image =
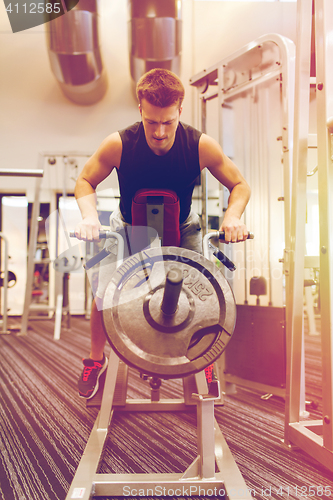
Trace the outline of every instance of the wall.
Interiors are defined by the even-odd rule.
[[[252,2],[240,1],[235,2],[225,1],[218,2],[213,0],[194,0],[194,19],[193,24],[195,36],[194,56],[194,72],[198,72],[224,58],[260,36],[269,33],[277,33],[295,41],[296,29],[296,3],[264,2],[257,1]]]
[[[105,136],[140,118],[133,94],[128,65],[127,26],[127,6],[125,1],[100,0],[100,35],[103,60],[108,74],[109,86],[107,93],[102,101],[92,106],[80,106],[72,103],[64,97],[50,70],[45,42],[47,25],[12,34],[3,1],[0,5],[0,64],[2,69],[0,82],[2,119],[1,124],[1,168],[37,168],[38,151],[94,151]],[[182,77],[185,85],[193,74],[212,64],[261,35],[270,32],[277,32],[294,39],[296,27],[296,3],[227,2],[183,0],[184,33]],[[187,95],[184,105],[183,120],[193,124],[193,90],[187,86]],[[8,184],[2,178],[1,182],[2,188]]]

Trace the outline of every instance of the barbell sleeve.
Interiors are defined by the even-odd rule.
[[[171,315],[176,312],[179,298],[182,287],[183,279],[183,274],[181,269],[174,267],[167,273],[165,285],[163,298],[161,306],[162,312],[167,315]]]

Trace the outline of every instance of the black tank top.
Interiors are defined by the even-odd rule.
[[[161,156],[156,155],[147,144],[142,122],[138,122],[119,132],[122,142],[122,153],[120,165],[117,171],[120,191],[120,210],[126,222],[131,223],[131,204],[136,191],[143,188],[170,189],[176,192],[180,201],[180,223],[184,222],[190,213],[193,190],[200,170],[198,146],[201,132],[188,125],[180,122],[176,132],[174,144],[166,154]]]

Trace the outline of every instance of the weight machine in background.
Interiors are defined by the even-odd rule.
[[[59,254],[59,213],[57,209],[57,195],[61,194],[64,199],[73,192],[78,171],[78,158],[89,158],[89,153],[69,152],[44,152],[39,154],[38,164],[44,175],[39,187],[37,199],[35,194],[34,209],[31,220],[31,230],[29,240],[29,249],[26,290],[21,326],[21,335],[27,335],[29,319],[45,319],[45,315],[50,318],[54,315],[56,319],[55,324],[54,339],[60,338],[61,320],[64,312],[69,318],[68,288],[64,278],[64,272],[69,277],[72,262],[68,262],[67,271],[64,266],[60,267],[62,272],[56,273],[54,264]],[[48,238],[47,244],[48,253],[44,257],[42,251],[40,256],[36,253],[37,248],[39,205],[42,200],[47,200],[50,215],[47,221],[54,220],[46,234]],[[32,303],[33,282],[36,265],[43,265],[48,266],[47,300],[42,303]],[[64,290],[68,296],[64,298]]]
[[[197,89],[199,106],[198,115],[202,131],[212,135],[218,130],[217,139],[228,156],[236,163],[251,186],[252,196],[244,215],[246,224],[256,236],[246,247],[224,246],[224,251],[236,265],[236,271],[224,273],[233,286],[237,304],[238,319],[233,339],[220,365],[220,378],[227,392],[234,391],[234,384],[247,386],[269,394],[285,396],[285,305],[284,290],[285,280],[282,261],[284,245],[289,246],[291,199],[290,185],[293,121],[295,45],[291,40],[276,34],[268,34],[259,38],[223,60],[192,77],[189,83]],[[205,171],[202,175],[202,208],[204,233],[208,227],[208,201],[210,174]],[[228,191],[220,185],[220,215],[227,208]],[[276,374],[272,374],[272,366],[277,366]],[[245,331],[244,324],[249,326]],[[267,370],[263,370],[266,362]]]
[[[51,318],[55,313],[55,338],[59,338],[63,313],[66,313],[69,321],[70,315],[68,299],[69,285],[68,280],[64,280],[64,273],[69,277],[69,272],[73,271],[69,257],[66,270],[63,262],[57,267],[56,259],[61,251],[67,248],[62,237],[65,231],[61,230],[61,215],[66,218],[69,211],[64,200],[69,200],[73,192],[77,176],[81,168],[80,159],[86,160],[91,154],[76,152],[51,152],[39,154],[37,170],[19,169],[0,170],[0,176],[13,177],[28,177],[27,182],[21,182],[18,178],[16,188],[19,193],[25,194],[33,201],[30,222],[29,242],[27,260],[27,274],[18,278],[24,282],[24,304],[22,304],[22,315],[20,329],[20,335],[26,335],[28,331],[28,323],[31,318],[40,319]],[[45,269],[46,282],[40,274],[39,289],[35,289],[36,272],[41,268]],[[4,293],[5,311],[3,323],[7,325],[7,306],[11,306],[7,298],[7,288]],[[42,300],[33,301],[33,296],[36,292],[43,295]],[[64,202],[62,214],[57,207],[59,200]],[[79,286],[80,292],[84,289],[84,274],[82,271],[82,282]],[[24,237],[22,241],[14,243],[23,245],[22,250],[24,252],[26,241]],[[10,248],[11,240],[11,235],[7,235],[8,244]],[[31,177],[36,178],[33,186],[29,181]],[[55,267],[63,272],[55,273]],[[41,213],[42,205],[47,208]],[[51,222],[48,226],[49,232],[44,225]],[[83,314],[84,300],[81,300]],[[40,221],[42,214],[45,219]],[[5,188],[6,182],[1,187]],[[45,220],[49,214],[49,219]],[[33,195],[29,193],[33,191]]]
[[[0,169],[0,176],[11,177],[20,177],[35,178],[34,200],[33,204],[31,222],[29,247],[28,252],[28,268],[33,265],[33,261],[35,257],[38,227],[38,221],[40,202],[40,192],[43,175],[43,169],[37,169],[33,170],[25,169]],[[4,299],[3,312],[3,333],[10,333],[7,329],[7,319],[8,313],[7,308],[8,300],[7,302],[8,262],[8,248],[10,243],[6,241],[5,260],[4,266],[5,272],[4,287],[4,291],[3,295]],[[27,276],[26,290],[25,294],[24,309],[25,310],[29,302],[30,305],[33,279],[33,274]],[[27,326],[25,316],[22,320],[21,332],[26,330]]]
[[[230,274],[226,277],[232,280],[237,303],[256,303],[249,295],[249,278],[260,273],[268,282],[268,295],[260,299],[264,305],[283,306],[283,280],[281,258],[283,254],[283,241],[288,242],[290,218],[290,181],[291,177],[290,156],[292,141],[293,122],[292,118],[295,46],[291,40],[275,34],[268,34],[261,37],[214,65],[202,71],[190,79],[191,85],[197,88],[199,103],[199,119],[202,131],[214,136],[215,130],[209,130],[213,112],[218,105],[218,134],[217,139],[228,156],[236,163],[251,186],[252,195],[245,214],[246,224],[256,236],[245,253],[232,248],[232,259],[238,268],[237,279]],[[210,174],[204,171],[202,182],[202,195],[203,230],[207,230],[207,182]],[[228,190],[220,185],[220,215],[227,206]],[[230,248],[225,248],[226,254]]]
[[[78,242],[72,243],[67,233],[82,219],[77,203],[74,197],[74,189],[77,178],[91,153],[79,152],[50,152],[42,153],[40,159],[43,163],[45,174],[45,180],[42,186],[43,191],[51,202],[50,216],[46,222],[46,231],[48,239],[48,247],[52,263],[49,270],[52,277],[49,288],[55,303],[56,317],[54,339],[60,339],[61,323],[64,313],[67,317],[67,328],[70,328],[70,314],[83,314],[88,318],[90,314],[92,299],[90,281],[84,272],[81,263],[82,258],[90,258],[96,250],[96,245],[92,243]],[[111,176],[100,184],[97,193],[97,207],[102,224],[109,225],[109,216],[118,204],[118,185],[115,171]]]

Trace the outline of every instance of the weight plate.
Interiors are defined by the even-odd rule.
[[[103,318],[106,336],[111,346],[124,362],[146,374],[167,378],[180,378],[200,371],[215,361],[223,352],[233,333],[236,319],[236,308],[233,293],[227,281],[219,269],[211,262],[198,253],[178,247],[158,247],[145,250],[126,259],[113,275],[106,291],[103,304]],[[176,312],[172,315],[166,315],[161,310],[166,275],[174,267],[180,268],[183,275],[183,282]]]

